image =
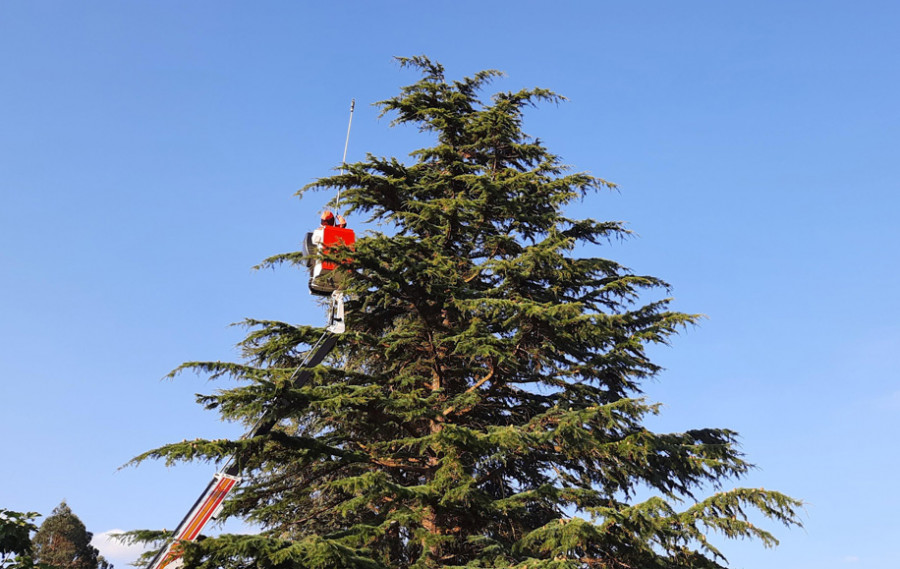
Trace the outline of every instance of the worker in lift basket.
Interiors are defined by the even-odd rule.
[[[342,228],[346,227],[347,223],[344,217],[340,215],[335,216],[331,211],[327,210],[321,214],[320,221],[320,226],[312,232],[311,240],[321,254],[324,244],[324,231],[326,227],[335,226]],[[311,280],[314,281],[319,278],[322,273],[322,261],[321,257],[316,259]],[[323,283],[319,284],[333,289],[333,283]],[[327,279],[331,275],[327,275],[322,279]]]

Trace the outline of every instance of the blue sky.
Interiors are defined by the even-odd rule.
[[[143,450],[182,438],[235,436],[241,431],[193,404],[193,394],[218,387],[190,374],[171,382],[159,379],[185,360],[234,359],[241,330],[227,325],[249,316],[315,324],[325,316],[305,290],[304,275],[291,270],[255,272],[249,268],[271,254],[297,249],[327,196],[292,197],[294,190],[339,165],[350,98],[358,100],[348,160],[362,159],[366,153],[401,156],[429,142],[412,128],[394,128],[370,105],[418,78],[394,64],[392,56],[426,54],[444,64],[451,78],[494,67],[508,73],[495,88],[550,87],[570,100],[531,111],[524,126],[568,163],[620,184],[620,191],[589,197],[575,212],[586,216],[627,221],[638,237],[599,252],[671,283],[676,308],[708,317],[654,355],[667,369],[645,392],[666,407],[651,425],[664,431],[715,425],[738,430],[749,459],[760,467],[739,484],[780,490],[807,501],[804,529],[772,528],[783,544],[772,551],[744,541],[723,546],[733,567],[845,568],[896,565],[898,432],[900,425],[900,316],[897,225],[900,152],[900,8],[893,2],[492,2],[268,2],[17,2],[0,3],[0,425],[5,450],[0,470],[0,507],[49,513],[64,498],[92,531],[174,526],[214,472],[212,465],[118,467]],[[132,558],[103,541],[100,546],[121,568]]]

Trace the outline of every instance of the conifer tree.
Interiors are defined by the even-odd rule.
[[[244,363],[192,362],[179,367],[247,381],[244,385],[198,398],[227,419],[253,422],[265,411],[279,418],[276,430],[251,439],[180,442],[147,452],[136,459],[219,460],[237,453],[245,479],[225,513],[254,521],[264,529],[259,535],[210,537],[187,548],[186,563],[194,567],[345,568],[517,567],[524,569],[724,567],[727,561],[708,535],[757,539],[769,547],[778,541],[747,518],[754,512],[786,525],[798,524],[798,501],[772,490],[721,487],[751,469],[738,449],[735,431],[702,427],[679,433],[652,433],[643,424],[659,407],[641,397],[641,384],[661,370],[646,354],[648,344],[663,344],[698,317],[668,309],[668,300],[644,302],[641,294],[669,288],[660,278],[635,274],[611,259],[578,256],[579,244],[603,245],[629,234],[621,223],[570,216],[574,200],[614,185],[593,175],[571,171],[539,141],[522,132],[523,111],[537,103],[561,101],[561,96],[540,88],[498,93],[484,102],[479,94],[500,73],[488,70],[458,81],[446,80],[443,67],[424,57],[400,58],[401,65],[420,71],[421,79],[379,105],[399,125],[416,125],[434,144],[411,153],[411,161],[372,156],[314,184],[304,190],[341,188],[347,210],[381,226],[358,239],[349,261],[346,251],[331,252],[347,285],[347,328],[330,357],[302,388],[287,380],[322,328],[248,319],[249,332],[242,344]],[[300,252],[267,259],[262,266],[306,262]]]
[[[64,500],[60,505],[56,507],[40,526],[32,539],[33,548],[35,559],[42,565],[60,569],[112,569],[112,565],[108,563],[95,547],[91,545],[92,533],[87,531],[82,521],[73,513]]]

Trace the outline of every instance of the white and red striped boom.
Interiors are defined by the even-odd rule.
[[[173,536],[151,561],[146,569],[178,569],[183,563],[180,545],[186,542],[194,541],[209,521],[216,518],[226,497],[237,485],[241,479],[237,476],[241,468],[239,455],[234,455],[228,462],[221,472],[217,473],[174,532]],[[344,332],[344,316],[343,297],[341,291],[335,291],[332,295],[332,300],[329,315],[329,324],[326,331],[310,349],[303,361],[288,381],[300,388],[307,383],[312,376],[311,369],[321,363],[337,342],[337,335]],[[276,418],[264,415],[244,438],[250,438],[268,434],[278,422]]]
[[[236,486],[240,479],[237,477],[222,473],[217,473],[197,502],[176,530],[174,539],[159,553],[151,566],[157,569],[162,569],[171,565],[171,569],[176,569],[182,565],[179,544],[186,541],[194,541],[202,529],[209,521],[217,516],[228,493]]]

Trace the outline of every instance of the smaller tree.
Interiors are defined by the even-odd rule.
[[[40,563],[59,569],[112,569],[112,565],[106,561],[96,548],[91,545],[92,533],[87,531],[85,525],[71,510],[64,500],[45,520],[35,534],[32,543],[35,559]]]
[[[32,521],[39,515],[35,512],[23,513],[0,508],[0,569],[30,569],[34,567],[31,534],[38,529]]]

